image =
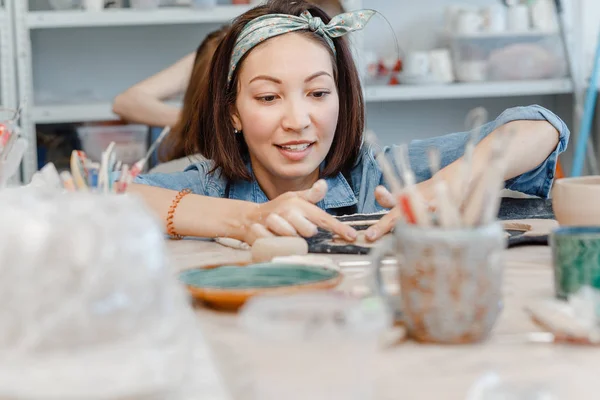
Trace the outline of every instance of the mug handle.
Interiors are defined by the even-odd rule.
[[[376,246],[372,249],[372,261],[374,268],[374,288],[377,294],[382,297],[392,311],[395,319],[397,321],[401,319],[402,315],[400,307],[397,305],[393,296],[386,292],[385,285],[381,270],[383,266],[383,259],[389,255],[394,255],[394,246],[397,239],[392,235],[388,235]]]

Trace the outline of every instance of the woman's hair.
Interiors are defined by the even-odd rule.
[[[227,24],[218,30],[210,33],[202,42],[197,49],[189,84],[184,95],[182,115],[190,115],[192,108],[198,108],[198,104],[194,100],[206,94],[206,85],[208,81],[209,72],[211,61],[220,41],[223,39],[229,28]],[[159,153],[159,159],[164,162],[180,158],[197,152],[196,146],[189,148],[188,131],[185,129],[186,125],[180,117],[178,122],[173,128],[171,132],[163,141],[160,146]]]
[[[228,82],[229,65],[236,40],[246,24],[258,17],[271,14],[286,14],[299,16],[306,9],[315,17],[319,17],[327,24],[331,18],[319,8],[305,1],[271,0],[265,4],[255,7],[237,18],[219,45],[213,57],[206,86],[193,82],[194,86],[201,86],[203,90],[196,90],[187,98],[181,119],[180,128],[188,139],[187,148],[195,148],[205,157],[214,161],[215,165],[213,171],[219,168],[228,180],[251,179],[251,175],[245,165],[248,153],[248,149],[241,133],[235,134],[232,118],[232,113],[235,108],[238,86],[237,72],[233,75],[231,83]],[[323,38],[315,33],[307,30],[296,32],[320,43],[330,54],[334,63],[333,70],[339,96],[339,115],[335,135],[322,172],[322,176],[333,176],[352,167],[359,154],[364,124],[364,105],[359,77],[347,41],[342,38],[333,39],[337,55],[336,57]],[[239,71],[249,51],[241,60],[235,71]]]

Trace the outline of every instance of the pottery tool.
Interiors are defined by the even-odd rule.
[[[470,110],[465,119],[465,126],[470,133],[469,138],[465,146],[461,171],[460,184],[455,187],[454,190],[455,200],[457,205],[462,206],[465,200],[465,195],[469,193],[471,184],[474,179],[472,168],[473,162],[473,153],[482,131],[483,127],[487,120],[488,115],[486,109],[482,107],[477,107],[477,108]]]
[[[394,155],[397,163],[401,171],[401,175],[404,182],[404,191],[402,195],[397,198],[404,212],[414,215],[414,223],[424,226],[431,226],[431,221],[425,201],[416,186],[415,176],[410,166],[408,151],[406,143],[395,147]]]
[[[66,171],[61,171],[60,176],[62,183],[63,188],[70,192],[73,192],[77,190],[72,176],[70,172]]]
[[[76,150],[73,151],[71,155],[70,164],[71,172],[75,185],[79,191],[88,191],[87,176],[86,171],[84,167],[84,161],[86,157],[84,152]]]
[[[130,172],[133,178],[137,177],[144,169],[147,162],[157,147],[162,141],[170,132],[171,128],[167,126],[162,131],[158,137],[150,147],[147,152],[144,158],[143,158],[137,162],[131,167]]]
[[[428,149],[428,155],[436,200],[436,208],[439,225],[444,228],[459,228],[461,224],[461,220],[459,210],[453,202],[446,182],[436,175],[439,172],[441,163],[439,149],[435,148]]]
[[[375,158],[382,171],[384,178],[387,182],[390,187],[392,194],[397,196],[402,190],[402,185],[396,176],[396,174],[392,166],[387,159],[383,151],[382,152],[378,144],[377,137],[373,131],[367,131],[365,138],[365,142],[371,145],[374,150],[375,154]]]

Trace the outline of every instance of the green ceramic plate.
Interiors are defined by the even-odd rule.
[[[267,263],[244,266],[224,266],[208,269],[197,269],[185,271],[180,274],[180,280],[187,285],[198,288],[227,289],[232,289],[236,290],[270,288],[311,284],[335,278],[340,274],[336,271],[322,267],[303,265]]]
[[[332,289],[342,281],[342,275],[337,271],[323,267],[293,264],[262,263],[243,266],[228,265],[184,271],[179,276],[180,280],[185,284],[193,297],[215,308],[227,310],[237,310],[249,298],[256,295],[296,293],[303,291]]]

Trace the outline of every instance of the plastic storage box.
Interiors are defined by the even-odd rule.
[[[552,79],[565,77],[567,73],[567,64],[560,36],[558,34],[529,32],[523,33],[489,33],[482,32],[470,34],[455,34],[450,36],[450,44],[456,77],[458,81],[468,82],[485,81],[530,80]]]
[[[144,157],[148,147],[148,143],[149,127],[144,125],[129,124],[131,125],[83,126],[77,128],[77,133],[81,141],[82,147],[88,157],[94,161],[100,162],[102,153],[111,142],[115,141],[115,151],[117,155],[117,159],[130,165]]]

